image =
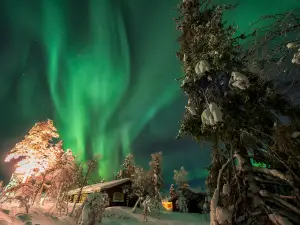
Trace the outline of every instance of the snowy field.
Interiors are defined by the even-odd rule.
[[[206,215],[196,214],[187,214],[171,212],[162,212],[158,215],[154,213],[148,217],[148,221],[144,223],[144,218],[141,210],[137,209],[136,213],[131,213],[131,208],[123,207],[111,207],[106,209],[104,218],[101,224],[112,225],[136,225],[140,224],[171,225],[208,225],[209,223],[208,217]],[[2,206],[2,210],[0,212],[0,225],[12,224],[13,225],[72,225],[76,224],[69,218],[65,217],[58,217],[51,215],[51,208],[40,208],[36,207],[31,209],[29,215],[24,214],[24,209],[13,206],[8,207]]]

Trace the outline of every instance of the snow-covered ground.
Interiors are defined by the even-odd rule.
[[[51,212],[47,209],[42,208],[38,207],[31,208],[28,215],[24,212],[24,208],[19,208],[15,206],[12,206],[6,205],[0,209],[0,225],[5,225],[9,224],[16,225],[72,225],[74,224],[72,220],[66,217],[61,217],[59,218],[53,215],[51,215]]]
[[[141,224],[170,225],[209,225],[209,220],[206,215],[196,214],[187,214],[164,211],[157,215],[157,213],[152,213],[152,215],[148,216],[148,221],[144,222],[143,214],[141,209],[137,209],[136,213],[131,213],[131,208],[123,207],[111,207],[106,209],[104,216],[103,222],[100,224],[107,225],[137,225]],[[39,207],[31,208],[28,215],[24,214],[24,209],[14,206],[4,205],[0,211],[0,225],[12,224],[13,225],[73,225],[74,223],[71,218],[63,217],[58,217],[51,215],[51,208],[47,207],[41,208]]]

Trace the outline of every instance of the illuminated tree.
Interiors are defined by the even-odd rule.
[[[36,123],[34,126],[24,138],[21,142],[17,143],[13,149],[9,153],[4,162],[9,162],[13,159],[19,159],[15,166],[17,168],[13,174],[13,179],[17,179],[18,182],[25,183],[28,178],[32,176],[39,176],[48,169],[55,165],[58,158],[63,154],[63,150],[60,143],[55,144],[55,140],[60,137],[59,136],[56,129],[53,124],[53,121],[47,120],[48,121]],[[11,182],[16,182],[12,180]]]
[[[249,35],[245,34],[237,35],[237,27],[225,24],[223,17],[223,12],[236,6],[212,5],[210,0],[185,0],[177,7],[180,15],[176,21],[179,29],[182,33],[178,40],[180,46],[180,50],[177,55],[182,64],[184,75],[182,79],[181,89],[188,98],[186,109],[180,128],[179,137],[186,136],[191,136],[198,142],[206,141],[212,144],[212,161],[207,181],[207,185],[212,196],[211,205],[211,224],[291,224],[286,221],[297,224],[300,219],[299,207],[300,203],[300,196],[298,188],[300,184],[300,156],[299,152],[300,144],[297,133],[300,129],[300,109],[297,101],[299,85],[299,60],[299,23],[300,17],[294,12],[283,13],[264,17],[261,21],[269,20],[264,27],[254,29]],[[261,163],[265,167],[256,167],[257,163]],[[287,120],[282,120],[283,115]],[[275,222],[280,220],[285,222]]]
[[[42,181],[40,184],[39,192],[37,194],[40,198],[43,190],[46,189],[44,197],[44,201],[48,196],[57,200],[55,206],[58,206],[58,203],[62,201],[67,192],[71,187],[74,181],[75,174],[77,173],[78,167],[75,162],[75,158],[71,150],[67,149],[60,158],[58,158],[56,163],[53,167],[48,169],[44,174]]]
[[[71,150],[64,151],[62,145],[62,141],[58,141],[59,135],[51,120],[49,120],[44,122],[36,123],[34,127],[30,130],[28,135],[11,150],[5,160],[7,162],[13,159],[20,160],[15,164],[16,169],[2,196],[13,196],[16,198],[20,196],[26,197],[33,205],[35,202],[39,203],[43,192],[45,192],[44,201],[46,197],[55,197],[58,202],[72,183],[73,176],[76,169],[75,158]]]

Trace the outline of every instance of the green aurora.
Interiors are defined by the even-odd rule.
[[[140,149],[132,147],[146,127],[151,135],[139,142],[151,143],[160,138],[173,138],[176,134],[177,122],[183,109],[184,101],[175,78],[181,77],[180,66],[175,56],[177,45],[175,40],[178,35],[172,18],[176,17],[176,12],[172,10],[178,2],[174,0],[92,0],[82,1],[60,0],[32,0],[28,1],[4,0],[1,4],[1,20],[6,22],[1,24],[2,39],[9,39],[9,45],[0,44],[0,64],[2,76],[0,82],[0,102],[10,109],[2,112],[2,117],[10,117],[11,119],[3,122],[2,127],[7,127],[13,122],[35,121],[47,117],[53,117],[66,147],[72,149],[81,161],[89,159],[92,154],[100,154],[99,173],[107,179],[111,178],[120,164],[120,158],[130,152],[136,152],[141,157],[144,146],[139,144]],[[226,19],[239,25],[240,32],[247,31],[249,23],[255,21],[262,15],[295,8],[298,3],[294,0],[281,1],[277,0],[270,1],[244,0],[236,10],[227,14]],[[195,170],[190,173],[191,179],[206,177],[206,173],[195,164]],[[182,165],[172,165],[172,161],[167,161],[166,166],[171,172]],[[12,86],[16,86],[14,93],[14,104],[8,104]],[[15,130],[10,132],[10,136],[20,136],[15,125]],[[236,3],[237,1],[222,0],[221,3]],[[175,153],[169,157],[182,158],[180,154]],[[20,129],[28,129],[28,123]],[[150,159],[144,154],[145,162]]]

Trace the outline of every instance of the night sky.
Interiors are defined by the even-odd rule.
[[[208,146],[200,146],[189,140],[176,141],[175,139],[179,126],[178,122],[182,116],[186,100],[180,91],[179,86],[175,79],[181,76],[180,66],[175,54],[178,47],[176,41],[178,35],[173,19],[177,15],[173,9],[179,1],[175,0],[90,0],[82,1],[72,0],[1,0],[0,7],[0,141],[1,160],[14,144],[19,141],[34,123],[49,118],[54,120],[66,148],[71,148],[81,161],[88,159],[95,153],[99,153],[104,157],[100,162],[99,173],[108,179],[116,172],[125,154],[132,152],[135,156],[137,164],[147,167],[151,152],[164,151],[164,175],[166,183],[170,184],[173,171],[183,165],[189,172],[190,179],[196,181],[203,186],[206,173],[203,168],[209,165],[210,155]],[[242,0],[238,1],[220,0],[216,2],[229,3],[241,2],[238,8],[226,15],[226,19],[239,25],[240,31],[247,31],[249,23],[255,21],[262,15],[292,9],[300,4],[295,0]],[[11,168],[2,163],[0,176],[6,179],[10,177]]]

